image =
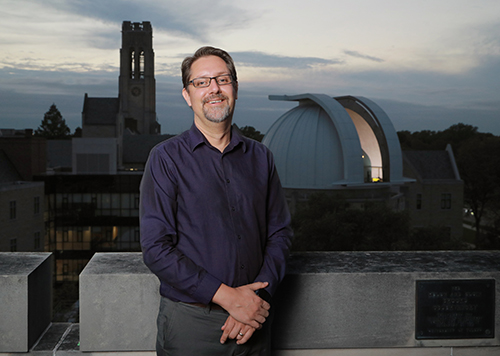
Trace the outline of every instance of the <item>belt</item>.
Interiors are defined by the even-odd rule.
[[[183,303],[185,304],[202,308],[209,308],[213,310],[217,310],[226,311],[220,305],[213,303],[206,304],[193,302],[194,303]]]

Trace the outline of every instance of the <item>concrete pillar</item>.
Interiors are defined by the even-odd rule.
[[[141,253],[96,253],[80,275],[80,351],[134,351],[153,350],[156,342],[156,319],[160,300],[158,279],[143,263]]]
[[[0,352],[27,352],[50,324],[52,316],[52,287],[53,257],[51,253],[0,253]]]

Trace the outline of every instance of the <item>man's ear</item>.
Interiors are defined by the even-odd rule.
[[[238,98],[238,82],[236,82],[234,86],[235,94],[235,100],[239,99]]]
[[[183,88],[182,90],[182,94],[185,100],[189,107],[190,106],[191,108],[192,104],[191,106],[191,101],[190,96],[186,88]]]

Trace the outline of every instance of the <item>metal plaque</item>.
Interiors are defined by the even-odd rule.
[[[482,338],[495,338],[495,279],[479,280],[458,280],[424,280],[416,281],[416,326],[415,335],[416,339],[459,339]]]

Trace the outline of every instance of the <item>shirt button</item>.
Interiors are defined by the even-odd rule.
[[[226,179],[226,182],[229,183],[230,183],[230,179]]]
[[[239,267],[242,269],[246,268],[245,267],[243,264]]]
[[[241,235],[237,235],[237,238],[240,239],[241,239]]]
[[[234,206],[232,206],[231,209],[233,212],[236,210]]]

